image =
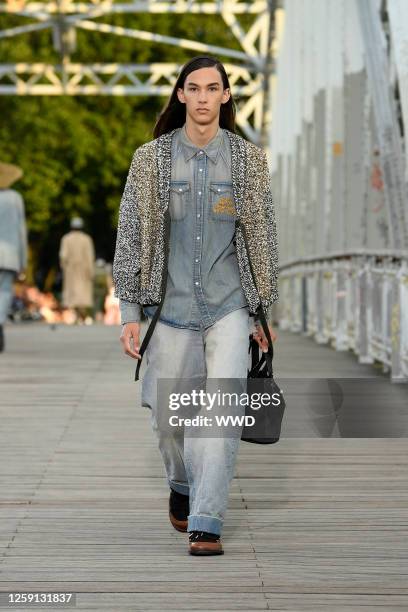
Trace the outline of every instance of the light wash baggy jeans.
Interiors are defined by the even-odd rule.
[[[194,330],[170,326],[158,321],[145,353],[147,366],[142,382],[142,405],[151,409],[151,425],[157,436],[167,475],[167,479],[171,488],[190,497],[190,513],[188,517],[187,531],[197,530],[220,534],[228,505],[229,487],[233,478],[240,437],[184,437],[183,428],[176,427],[174,433],[168,430],[159,431],[157,410],[169,408],[157,405],[157,378],[187,378],[194,377],[246,379],[248,366],[248,336],[250,332],[251,320],[247,306],[229,313],[205,330]]]

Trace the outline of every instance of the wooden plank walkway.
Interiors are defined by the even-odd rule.
[[[205,558],[188,556],[186,535],[174,531],[167,518],[168,490],[159,451],[150,428],[150,412],[139,404],[140,383],[133,382],[135,362],[121,353],[118,327],[60,327],[53,331],[42,323],[6,327],[7,352],[0,354],[0,590],[71,591],[77,593],[77,610],[206,610],[364,611],[383,610],[387,612],[408,610],[408,445],[405,438],[355,439],[305,437],[284,439],[270,448],[241,442],[236,478],[232,483],[229,508],[223,534],[225,556]],[[276,370],[281,378],[302,371],[304,376],[373,376],[383,379],[384,390],[392,391],[388,378],[372,367],[359,365],[352,353],[339,353],[294,334],[280,332]]]

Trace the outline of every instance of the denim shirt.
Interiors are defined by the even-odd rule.
[[[241,285],[237,257],[233,242],[235,231],[235,209],[232,190],[230,145],[227,134],[220,127],[212,140],[203,147],[198,147],[186,136],[185,125],[175,132],[172,142],[172,161],[169,208],[171,221],[167,284],[165,296],[159,320],[172,326],[198,330],[205,329],[224,316],[234,310],[247,306],[247,302]],[[120,300],[121,322],[140,321],[140,305]],[[157,306],[143,306],[144,313],[149,317],[154,316]]]

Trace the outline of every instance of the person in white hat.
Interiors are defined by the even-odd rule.
[[[5,346],[4,331],[3,327],[6,322],[12,299],[13,291],[13,283],[16,277],[24,272],[27,266],[27,237],[24,202],[22,196],[15,190],[10,187],[24,175],[22,169],[16,165],[0,162],[0,352],[4,351]]]

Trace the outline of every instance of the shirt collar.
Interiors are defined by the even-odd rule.
[[[187,136],[184,124],[179,133],[180,140],[186,162],[197,153],[200,151],[204,151],[209,158],[215,163],[217,162],[218,156],[222,142],[223,132],[221,127],[219,126],[216,134],[211,141],[202,147],[199,147],[192,142]]]

